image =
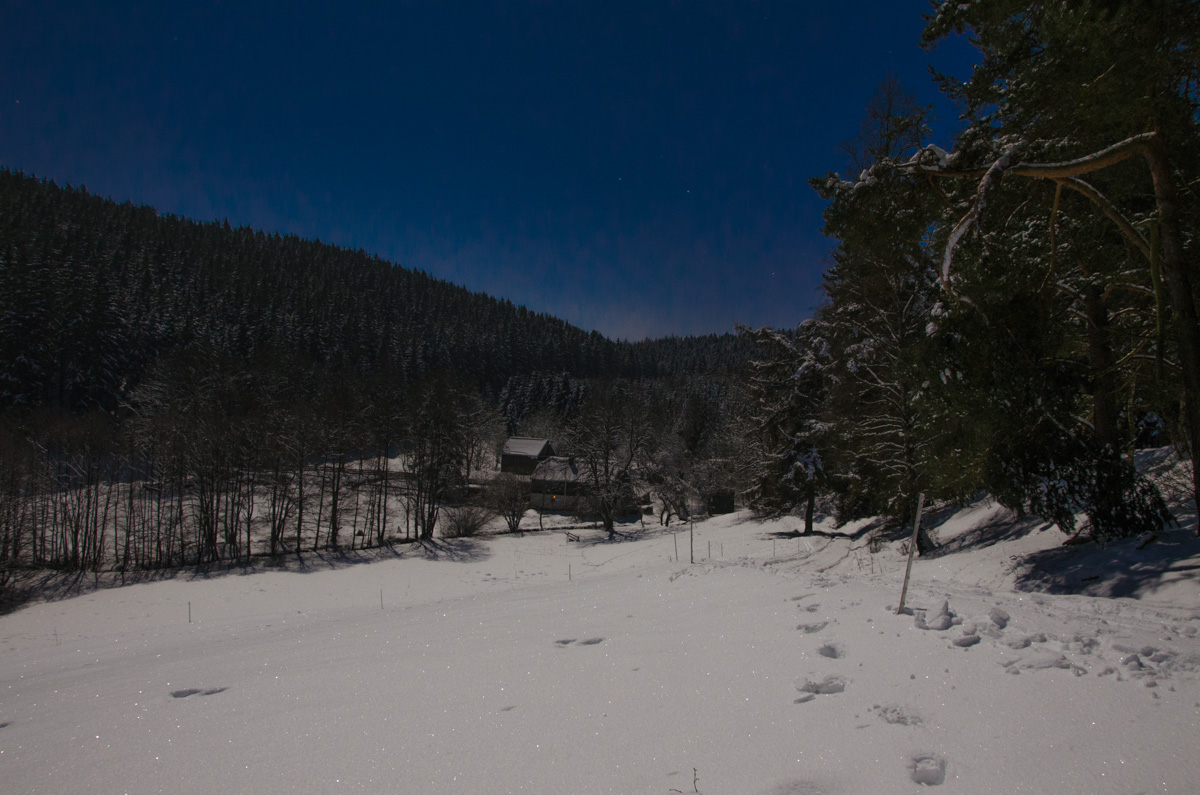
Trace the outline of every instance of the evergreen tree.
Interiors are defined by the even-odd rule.
[[[761,357],[752,362],[749,382],[755,432],[752,445],[755,473],[755,481],[750,494],[750,504],[755,510],[768,515],[779,515],[803,504],[805,511],[805,533],[812,533],[816,501],[828,484],[827,460],[833,443],[827,403],[830,384],[831,351],[828,342],[821,336],[822,324],[806,320],[792,336],[767,328],[742,332],[758,342]]]
[[[829,302],[819,313],[821,335],[830,345],[828,410],[834,427],[828,463],[835,479],[841,521],[880,512],[904,520],[914,513],[920,492],[936,488],[932,478],[933,444],[948,430],[945,418],[937,418],[927,397],[927,350],[931,316],[937,305],[937,285],[927,232],[939,220],[940,207],[925,185],[894,167],[919,149],[927,132],[927,112],[893,79],[884,81],[869,106],[859,140],[851,145],[854,161],[872,164],[852,182],[830,174],[811,183],[829,203],[824,213],[826,234],[840,241],[823,285]]]
[[[1200,453],[1200,329],[1196,309],[1194,230],[1200,207],[1189,178],[1200,170],[1200,41],[1200,6],[1187,0],[1149,0],[1121,3],[1082,0],[1048,4],[1006,0],[977,3],[938,2],[924,35],[931,45],[954,32],[971,34],[983,60],[964,83],[943,77],[943,90],[963,102],[968,122],[953,156],[928,148],[912,161],[912,170],[944,184],[948,180],[967,182],[971,190],[948,189],[958,202],[960,217],[944,227],[941,279],[948,292],[964,296],[971,279],[959,266],[972,261],[1037,270],[1044,281],[1064,288],[1087,326],[1093,440],[1088,444],[1090,463],[1079,457],[1074,464],[1099,479],[1084,491],[1099,496],[1119,494],[1136,501],[1141,488],[1109,489],[1096,484],[1111,477],[1125,483],[1136,480],[1110,449],[1120,438],[1114,398],[1135,373],[1123,364],[1110,320],[1111,286],[1127,282],[1156,297],[1153,314],[1147,306],[1136,310],[1143,319],[1136,337],[1155,340],[1155,386],[1131,391],[1135,399],[1145,394],[1160,401],[1158,411],[1181,418],[1181,439],[1191,448],[1194,495],[1197,457]],[[1016,196],[1044,212],[1043,256],[1014,263],[1002,254],[1028,241],[1027,228],[992,210],[996,203],[1016,206]],[[1089,240],[1093,255],[1071,258],[1068,250],[1059,251],[1058,233],[1070,227],[1077,240]],[[1118,506],[1093,504],[1093,523],[1120,513]],[[1062,273],[1075,266],[1085,277],[1063,285]],[[1134,425],[1136,409],[1128,412],[1125,425]]]

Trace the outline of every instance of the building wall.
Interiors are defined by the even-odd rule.
[[[537,465],[539,459],[530,456],[508,455],[501,455],[501,472],[527,476],[532,475]]]
[[[583,495],[575,496],[534,492],[530,496],[530,502],[535,509],[549,511],[567,511],[586,510],[590,508],[590,498]]]

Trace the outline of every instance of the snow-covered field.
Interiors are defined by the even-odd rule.
[[[739,513],[696,524],[692,565],[687,528],[625,526],[626,538],[610,543],[599,530],[535,532],[407,547],[368,564],[306,558],[306,568],[169,579],[33,604],[0,619],[0,791],[37,792],[744,793],[763,795],[940,791],[967,793],[1200,793],[1200,546],[1186,527],[1139,551],[1131,541],[1102,551],[1061,547],[1062,535],[983,502],[961,512],[934,517],[942,555],[915,562],[907,615],[895,615],[904,565],[900,540],[872,547],[862,524],[792,538],[798,519],[761,522]]]

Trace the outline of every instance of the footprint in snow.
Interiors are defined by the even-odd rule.
[[[832,659],[839,659],[845,656],[844,652],[838,645],[831,643],[827,643],[819,648],[817,651],[820,656]]]
[[[818,632],[827,626],[827,622],[821,621],[823,622],[818,622],[798,625],[796,629],[808,634],[810,634]]]
[[[822,695],[835,694],[844,692],[847,682],[844,677],[834,675],[826,677],[819,681],[804,679],[796,679],[795,686],[803,695],[793,701],[797,704],[805,703],[814,699],[816,695]]]
[[[604,642],[605,638],[597,637],[580,641],[580,645],[588,646],[592,645],[596,645]]]
[[[950,609],[947,601],[943,601],[942,605],[932,613],[918,608],[914,610],[914,623],[917,628],[924,630],[943,631],[947,630],[956,623],[962,622]]]
[[[873,705],[869,710],[878,712],[879,717],[887,723],[892,725],[913,726],[918,726],[922,724],[922,718],[916,714],[899,705]]]
[[[1046,670],[1055,669],[1070,670],[1076,676],[1082,676],[1087,674],[1087,669],[1073,663],[1063,654],[1052,652],[1037,652],[1031,655],[1021,658],[1017,664],[1021,669],[1030,670]]]
[[[944,783],[946,763],[944,759],[935,755],[918,755],[910,761],[909,769],[912,782],[923,785],[940,785]]]
[[[180,699],[195,695],[207,696],[217,694],[226,691],[228,687],[220,687],[208,689],[190,688],[171,691],[170,694],[173,698]]]
[[[576,639],[560,639],[555,641],[556,644],[563,647],[567,646],[575,642]]]
[[[834,791],[828,785],[815,781],[795,780],[782,783],[770,791],[767,795],[825,795]]]
[[[1009,640],[1006,644],[1009,648],[1016,650],[1027,648],[1034,643],[1046,643],[1047,639],[1045,635],[1041,633],[1032,635],[1028,635]]]

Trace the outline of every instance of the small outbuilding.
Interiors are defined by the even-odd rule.
[[[554,447],[549,439],[528,437],[510,437],[505,444],[501,456],[500,472],[526,476],[532,475],[539,462],[555,455]]]

